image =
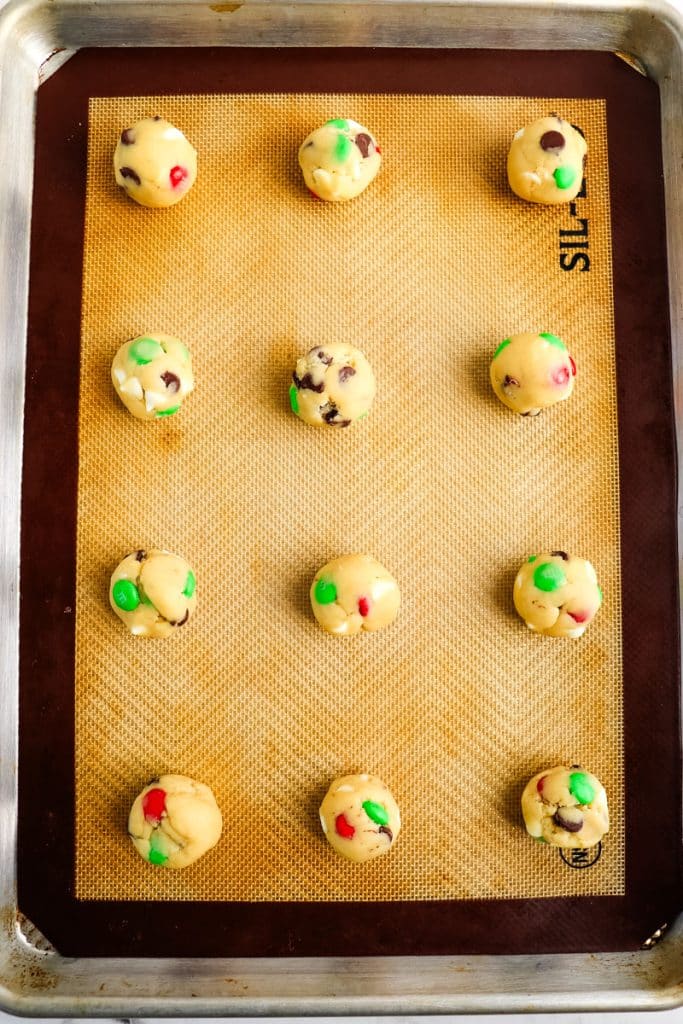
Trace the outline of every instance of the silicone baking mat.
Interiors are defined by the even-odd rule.
[[[680,895],[680,774],[672,421],[656,88],[610,55],[336,50],[210,51],[98,51],[75,56],[39,93],[33,234],[22,541],[20,907],[65,953],[223,955],[505,952],[635,948],[668,918]],[[188,772],[213,786],[226,821],[221,844],[194,867],[178,874],[153,869],[136,856],[125,834],[128,807],[142,784],[163,769]],[[563,760],[580,760],[606,782],[614,821],[599,859],[569,864],[527,839],[518,817],[519,792],[530,773]],[[107,579],[120,556],[157,543],[187,556],[198,576],[198,612],[188,627],[164,643],[130,637],[107,606]],[[530,635],[510,606],[518,564],[542,548],[564,548],[592,558],[605,593],[605,606],[583,639],[565,644]],[[379,392],[370,418],[345,432],[307,429],[288,409],[287,388],[296,356],[320,341],[340,339],[358,344],[374,366]],[[200,152],[198,184],[176,209],[149,212],[127,201],[113,183],[111,152],[121,127],[156,112],[181,126]],[[312,575],[329,557],[351,550],[369,550],[396,575],[404,597],[399,620],[385,632],[344,641],[319,631],[306,597]],[[581,127],[589,143],[585,190],[560,210],[523,204],[505,187],[504,154],[518,126],[554,109]],[[151,329],[176,333],[192,350],[198,387],[176,418],[142,425],[120,407],[109,382],[110,357],[124,338]],[[336,773],[373,770],[388,782],[401,805],[404,827],[391,855],[359,869],[335,858],[319,832],[316,806]],[[496,401],[487,382],[490,356],[503,336],[524,329],[551,330],[567,340],[579,369],[573,398],[534,420],[518,419]],[[315,124],[337,115],[353,116],[376,131],[385,155],[381,175],[358,201],[338,206],[316,202],[303,187],[295,159],[299,142]]]
[[[81,350],[76,657],[77,896],[102,899],[389,900],[622,893],[624,871],[618,469],[605,112],[602,100],[346,95],[104,97],[91,100]],[[212,785],[226,822],[221,843],[186,872],[150,871],[125,836],[126,810],[147,778],[166,770],[185,772]],[[610,795],[613,826],[599,863],[590,871],[570,870],[556,852],[531,844],[520,826],[519,793],[525,778],[547,765],[580,762],[598,774]],[[108,608],[107,575],[124,553],[160,546],[183,554],[196,570],[200,606],[190,626],[165,644],[129,637]],[[513,574],[530,553],[561,548],[592,559],[607,597],[599,618],[579,643],[531,636],[510,606]],[[287,392],[297,355],[325,341],[349,341],[365,351],[378,377],[378,396],[369,421],[344,431],[306,429],[288,410]],[[369,551],[389,567],[400,583],[404,608],[392,630],[347,640],[326,636],[312,620],[306,591],[318,566],[346,551]],[[199,152],[199,178],[189,197],[171,211],[152,212],[131,204],[113,182],[110,154],[122,127],[155,112],[182,127]],[[524,204],[510,192],[502,170],[510,139],[519,126],[559,109],[586,134],[590,154],[584,198],[559,211]],[[150,424],[133,421],[112,393],[107,367],[125,338],[156,330],[178,335],[192,350],[197,386],[176,420]],[[320,831],[316,807],[334,775],[363,770],[379,773],[399,799],[405,826],[392,854],[359,869],[333,854]],[[551,330],[566,340],[579,368],[575,396],[537,419],[517,418],[496,401],[487,382],[489,360],[500,339],[523,330]],[[372,127],[384,150],[383,172],[358,202],[332,206],[313,200],[299,179],[297,146],[313,127],[341,113]],[[561,269],[559,233],[590,225],[590,271]],[[591,423],[590,459],[582,440]]]

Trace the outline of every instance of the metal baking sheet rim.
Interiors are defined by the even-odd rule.
[[[638,953],[535,956],[154,960],[63,958],[18,913],[16,904],[19,576],[20,493],[35,105],[37,87],[83,46],[315,45],[608,50],[630,55],[658,82],[661,92],[676,425],[680,438],[683,404],[683,0],[595,0],[578,4],[573,0],[469,0],[370,3],[315,0],[283,4],[260,0],[229,4],[157,0],[153,3],[111,0],[94,4],[79,0],[0,0],[0,165],[3,181],[0,223],[0,307],[3,325],[0,359],[0,757],[0,1006],[9,1012],[29,1016],[261,1016],[644,1010],[683,1006],[683,917],[670,924],[663,940]],[[683,550],[683,516],[678,512],[679,551]]]

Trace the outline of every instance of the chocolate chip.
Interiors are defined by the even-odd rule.
[[[121,142],[125,145],[131,145],[134,141],[134,135],[132,129],[126,129],[122,131],[120,138]]]
[[[143,550],[141,549],[136,552],[135,557],[138,562],[142,562],[145,558],[147,553]]]
[[[159,115],[154,115],[153,118],[154,121],[159,121],[161,120],[161,116]]]
[[[551,551],[551,556],[561,557],[563,560],[568,561],[569,557],[567,553],[559,550]]]
[[[393,842],[393,834],[391,830],[386,826],[380,826],[377,832],[385,834],[388,836],[389,842]]]
[[[322,393],[324,389],[324,383],[322,382],[318,384],[314,383],[313,379],[310,373],[305,374],[303,378],[299,378],[294,372],[293,376],[293,380],[297,388],[301,390],[310,390],[317,393]]]
[[[558,151],[564,148],[566,141],[562,133],[558,131],[553,130],[544,133],[540,140],[540,146],[545,151]]]
[[[316,353],[318,358],[322,362],[326,365],[331,365],[333,361],[332,357],[327,354],[321,347],[317,349],[313,349],[312,352]]]
[[[141,184],[141,180],[137,174],[134,170],[128,167],[121,167],[120,172],[121,176],[125,179],[130,179],[135,182],[138,186]]]
[[[584,823],[583,815],[579,809],[574,807],[562,808],[561,806],[556,812],[553,819],[558,826],[567,832],[574,833],[580,831]]]
[[[322,412],[322,417],[324,421],[331,424],[334,419],[338,416],[338,411],[335,406],[331,406],[324,412]]]
[[[189,609],[187,609],[184,616],[181,620],[177,621],[170,621],[170,625],[177,627],[180,627],[186,623],[189,617]]]
[[[503,388],[512,387],[520,387],[520,382],[516,379],[510,375],[506,375],[503,381]]]
[[[374,151],[374,146],[371,137],[365,133],[361,133],[356,136],[355,142],[362,154],[363,158],[367,158],[370,153],[371,146]]]
[[[166,371],[160,375],[162,381],[164,382],[165,386],[170,392],[175,393],[179,391],[181,382],[178,376],[169,371]]]
[[[571,127],[581,135],[581,137],[585,139],[585,134],[583,131],[578,125],[572,124]]]
[[[339,383],[342,384],[356,374],[356,370],[352,367],[347,365],[343,367],[338,371],[338,375]]]

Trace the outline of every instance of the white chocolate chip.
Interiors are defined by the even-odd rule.
[[[353,791],[353,787],[349,785],[342,785],[342,786],[337,787],[336,792],[351,792]]]
[[[590,562],[586,560],[585,565],[586,572],[592,582],[597,586],[597,576],[594,568]]]
[[[136,625],[131,628],[131,633],[134,635],[147,635],[147,627],[143,625]]]
[[[522,129],[519,129],[514,135],[512,139],[517,140],[523,137],[525,130],[523,127]]]
[[[161,394],[150,390],[145,392],[145,402],[147,411],[150,411],[165,404],[167,400],[167,396]]]
[[[328,828],[327,830],[327,825],[323,815],[322,812],[319,812],[319,816],[321,824],[322,829],[325,834],[327,834]]]
[[[525,171],[520,175],[524,178],[535,184],[541,185],[541,178],[537,173],[529,171]]]
[[[113,370],[113,374],[120,387],[126,379],[126,374],[124,370],[120,368],[116,368]]]
[[[586,627],[582,625],[572,630],[568,631],[566,635],[570,638],[577,638],[583,635]]]
[[[119,386],[122,393],[128,394],[138,399],[143,399],[143,389],[138,377],[129,377],[126,381]]]

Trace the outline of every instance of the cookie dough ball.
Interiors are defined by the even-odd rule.
[[[354,421],[364,418],[370,410],[376,391],[375,379],[371,366],[361,351],[346,344],[334,343],[314,348],[297,362],[290,391],[290,402],[292,410],[306,423],[317,426],[347,427]]]
[[[329,121],[308,136],[299,150],[299,161],[306,185],[319,198],[330,201],[344,201],[358,196],[372,181],[380,170],[381,158],[380,150],[374,138],[367,129],[353,120],[338,118]]]
[[[545,408],[568,398],[573,391],[576,366],[564,343],[554,334],[544,332],[539,334],[525,333],[514,335],[504,340],[495,351],[490,367],[490,379],[495,394],[507,407],[524,416],[535,416]]]
[[[129,815],[128,831],[136,849],[145,860],[154,865],[175,869],[183,868],[193,863],[216,845],[222,832],[222,818],[213,793],[208,786],[182,775],[164,774],[145,787],[134,802]]]
[[[595,846],[609,830],[609,821],[607,800],[604,788],[596,777],[575,764],[571,767],[559,766],[537,774],[527,784],[521,797],[522,813],[527,831],[534,838],[554,846],[569,848],[589,848]]]
[[[518,572],[513,589],[514,607],[530,629],[548,636],[574,638],[580,637],[597,613],[602,603],[602,593],[598,585],[595,570],[589,561],[560,551],[555,551],[549,554],[531,556]]]
[[[193,571],[183,558],[163,550],[152,549],[147,551],[139,550],[123,559],[112,575],[110,585],[110,604],[114,611],[134,635],[150,637],[167,637],[176,629],[186,624],[194,612],[196,601],[195,589],[196,583]]]
[[[179,410],[183,400],[194,388],[190,353],[183,343],[173,337],[163,334],[147,334],[129,340],[120,347],[113,360],[111,371],[112,383],[121,401],[136,418],[148,420],[171,416]]]
[[[545,204],[561,204],[573,200],[581,189],[587,145],[581,133],[569,123],[556,116],[549,116],[538,120],[517,132],[514,136],[508,156],[507,169],[509,184],[515,194],[528,201]]]
[[[399,808],[387,787],[379,778],[368,774],[346,776],[336,779],[330,787],[321,805],[319,812],[322,829],[335,852],[355,862],[362,862],[389,852],[398,836],[401,824]]]
[[[400,603],[400,592],[395,579],[382,565],[369,555],[351,554],[339,557],[331,561],[318,571],[313,581],[310,592],[311,605],[316,619],[326,632],[348,636],[355,635],[362,630],[375,631],[390,625],[397,616]]]
[[[114,154],[114,166],[116,182],[130,197],[143,206],[159,208],[174,205],[190,190],[195,181],[197,168],[197,153],[180,130],[159,116],[142,120],[122,132]]]

